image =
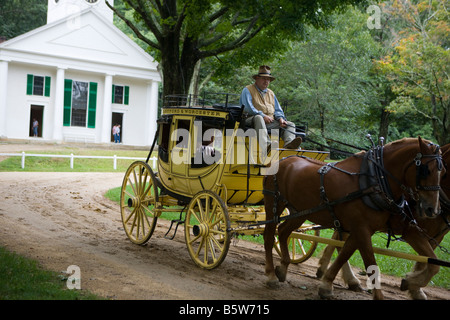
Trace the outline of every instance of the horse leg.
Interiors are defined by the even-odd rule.
[[[265,226],[263,234],[264,241],[265,257],[265,275],[267,276],[266,285],[273,288],[277,287],[278,283],[278,280],[275,274],[275,269],[273,259],[273,249],[277,224],[275,223],[270,223]],[[265,203],[266,219],[270,220],[274,218],[274,196],[265,196]],[[273,190],[273,176],[268,176],[264,182],[264,188],[268,190]],[[276,215],[279,216],[284,209],[279,203],[278,205]]]
[[[350,235],[340,252],[339,252],[338,256],[334,262],[326,272],[322,278],[322,282],[319,288],[319,296],[324,299],[332,298],[333,294],[333,282],[337,275],[337,274],[342,267],[348,260],[357,248],[357,238],[351,235]]]
[[[368,283],[372,281],[371,275],[375,275],[375,283],[372,289],[373,295],[373,300],[383,300],[384,298],[381,288],[381,282],[379,277],[380,271],[377,265],[371,240],[371,234],[367,232],[365,236],[359,238],[358,240],[359,246],[359,250],[365,266],[366,270],[368,274]],[[373,270],[374,274],[369,270]],[[371,273],[369,276],[369,272]]]
[[[267,277],[266,284],[270,287],[275,288],[278,284],[278,280],[275,274],[275,270],[273,260],[273,254],[272,250],[274,245],[276,226],[275,222],[266,225],[263,235],[264,239],[265,257],[266,261],[265,268],[265,274]]]
[[[331,259],[334,249],[337,248],[331,245],[328,245],[324,250],[320,259],[319,260],[318,264],[319,266],[316,272],[316,276],[320,279],[324,275],[331,260]],[[334,233],[332,238],[336,237]]]
[[[303,223],[303,220],[300,224],[297,220],[287,220],[278,227],[279,244],[281,253],[281,265],[276,267],[275,272],[277,277],[280,282],[285,282],[287,274],[287,270],[291,260],[290,258],[288,246],[288,239],[292,232],[299,226]]]
[[[426,295],[421,288],[426,286],[435,274],[439,272],[440,267],[436,265],[420,263],[416,263],[412,272],[407,273],[405,279],[402,280],[401,286],[401,290],[407,290],[413,299],[421,300],[425,300],[427,299]],[[428,241],[420,234],[411,234],[404,238],[418,254],[423,256],[427,256],[433,258],[437,258],[432,247]]]
[[[362,292],[363,290],[359,281],[354,274],[348,261],[342,266],[342,276],[345,282],[349,287],[350,290],[357,292]],[[332,254],[335,248],[340,253],[340,248],[335,247],[329,244],[324,250],[322,256],[319,261],[319,267],[316,273],[317,278],[321,278],[326,271],[329,264],[331,260]],[[332,239],[338,239],[339,232],[335,231],[332,236]],[[344,239],[348,237],[348,234],[344,234]]]

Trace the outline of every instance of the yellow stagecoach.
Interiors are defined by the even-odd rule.
[[[283,149],[283,141],[272,132],[272,146],[268,154],[258,147],[257,133],[244,126],[242,107],[232,101],[239,96],[228,94],[215,94],[212,99],[189,96],[170,96],[165,98],[154,142],[151,148],[147,161],[137,161],[131,164],[126,173],[122,184],[120,205],[123,225],[128,238],[136,244],[144,244],[151,238],[157,219],[165,212],[179,212],[179,219],[173,219],[166,237],[174,225],[173,238],[179,225],[184,225],[185,240],[190,256],[199,267],[210,269],[219,266],[227,254],[231,238],[236,234],[262,234],[265,225],[258,223],[265,220],[263,201],[263,176],[276,169],[277,160],[291,155],[300,155],[317,159],[323,161],[330,153],[321,151]],[[300,239],[291,238],[299,242],[300,250],[292,249],[292,259],[298,261],[308,258],[315,248],[314,244],[305,250]],[[157,143],[158,154],[157,171],[153,171],[147,163]]]

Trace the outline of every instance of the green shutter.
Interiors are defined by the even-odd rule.
[[[27,77],[27,95],[32,95],[33,93],[33,84],[34,76],[32,74],[28,74]]]
[[[97,83],[93,82],[90,82],[89,88],[89,92],[88,113],[88,128],[95,128],[96,120],[96,113],[97,93]]]
[[[115,103],[115,85],[112,85],[112,103]]]
[[[51,78],[52,77],[47,76],[45,77],[44,90],[44,96],[49,97],[50,97]]]
[[[129,104],[129,86],[125,86],[124,95],[124,104],[127,105]]]
[[[63,125],[66,126],[70,126],[71,120],[71,114],[72,94],[72,80],[68,79],[64,79],[64,111],[63,116],[64,114],[63,121]]]

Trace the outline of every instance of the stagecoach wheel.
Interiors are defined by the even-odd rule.
[[[297,238],[291,234],[288,239],[288,244],[290,259],[291,263],[297,264],[305,261],[310,258],[313,254],[319,242],[314,241],[310,241]],[[302,231],[302,229],[307,229],[313,226],[307,224],[303,224],[300,229],[301,232],[306,232],[310,234],[314,234],[316,236],[320,236],[320,230],[314,230]],[[279,239],[276,235],[274,246],[278,254],[281,256],[281,251],[279,243]]]
[[[215,268],[221,264],[226,256],[229,248],[231,237],[229,229],[230,227],[230,222],[227,208],[223,200],[215,193],[207,189],[196,194],[189,203],[186,213],[185,224],[185,237],[187,248],[192,259],[196,264],[202,268],[209,269]]]
[[[148,164],[142,161],[137,161],[132,163],[126,172],[122,185],[120,201],[121,214],[123,226],[128,237],[133,243],[142,245],[146,243],[151,237],[156,225],[157,219],[155,208],[158,201],[158,192],[156,178],[152,170]]]

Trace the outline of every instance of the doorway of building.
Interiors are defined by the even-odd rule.
[[[111,128],[112,128],[116,125],[120,125],[120,129],[119,142],[122,142],[123,136],[123,113],[119,113],[113,112],[112,115],[112,119]],[[114,142],[114,137],[111,129],[111,142]]]
[[[30,110],[29,134],[30,137],[42,137],[43,120],[43,116],[44,106],[40,105],[31,105]],[[37,131],[35,135],[34,128],[34,124],[37,120]]]

